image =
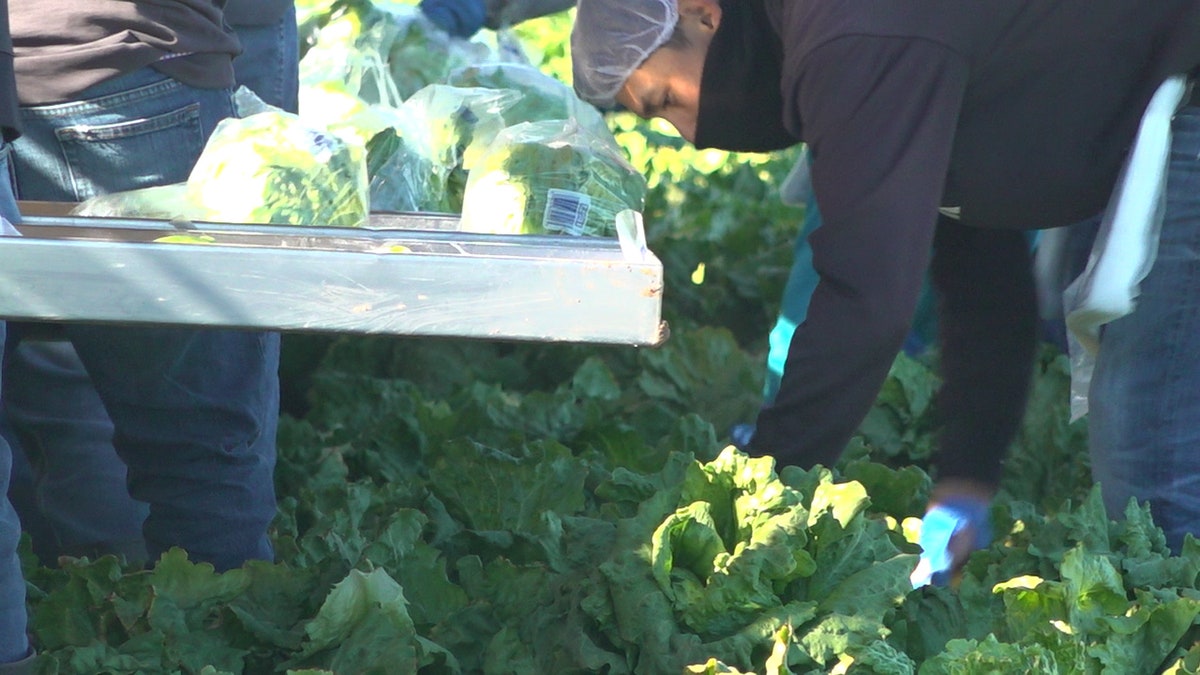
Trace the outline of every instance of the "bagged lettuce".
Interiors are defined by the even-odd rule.
[[[372,209],[380,211],[425,211],[455,213],[461,212],[468,169],[474,160],[506,125],[501,113],[520,96],[516,91],[429,85],[410,97],[398,110],[394,128],[375,137],[367,144]]]
[[[491,63],[466,66],[455,70],[447,77],[446,83],[456,87],[483,87],[495,89],[509,89],[519,92],[520,96],[502,114],[509,126],[525,122],[552,120],[575,119],[581,126],[603,136],[608,128],[599,111],[579,98],[569,86],[531,65],[516,63]]]
[[[371,210],[387,212],[406,212],[425,211],[444,212],[449,209],[446,196],[446,179],[449,171],[441,167],[435,167],[431,159],[420,152],[418,148],[404,137],[400,127],[381,130],[367,142],[367,167],[370,178],[369,189]]]
[[[365,37],[358,40],[361,45],[351,51],[339,44],[321,43],[311,48],[300,62],[300,78],[301,92],[312,88],[345,92],[359,98],[365,102],[397,106],[402,102],[402,97],[393,80],[377,44]],[[301,111],[313,110],[311,103],[307,105],[301,98]]]
[[[293,114],[275,110],[221,121],[209,139],[187,182],[189,199],[203,207],[208,220],[243,223],[266,223],[310,226],[359,227],[366,223],[369,205],[365,152],[362,147],[346,141],[333,134],[310,126]]]
[[[461,226],[464,231],[503,234],[563,234],[607,237],[615,235],[616,214],[626,210],[643,211],[646,188],[645,179],[622,156],[609,135],[597,134],[572,120],[550,120],[518,124],[504,129],[472,166],[466,186]]]
[[[495,50],[482,42],[452,37],[426,19],[418,9],[413,8],[403,13],[400,9],[393,9],[388,20],[395,29],[395,37],[388,52],[387,63],[393,79],[402,97],[407,98],[429,84],[441,82],[453,70],[464,65],[494,61],[501,57]]]
[[[369,204],[365,151],[361,145],[306,123],[299,117],[265,105],[244,87],[235,95],[241,117],[222,120],[209,138],[185,184],[155,187],[112,194],[86,201],[75,210],[79,215],[194,220],[222,222],[310,226],[357,227],[366,224]]]
[[[395,125],[399,114],[395,107],[377,104],[371,104],[339,87],[323,83],[310,86],[301,86],[299,94],[302,120],[318,129],[325,129],[354,144],[364,145],[381,130]]]
[[[429,84],[442,82],[451,71],[462,66],[519,57],[496,40],[481,36],[469,40],[451,36],[428,20],[415,5],[386,0],[341,0],[333,4],[315,32],[300,62],[301,83],[339,82],[368,102],[396,105]],[[383,85],[379,74],[389,76],[390,82]]]

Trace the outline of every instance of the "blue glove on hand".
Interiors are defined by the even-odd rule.
[[[734,425],[729,431],[732,444],[740,450],[747,451],[753,439],[756,429],[755,424],[743,424]]]
[[[461,38],[470,38],[483,27],[487,14],[487,8],[484,0],[423,0],[418,7],[430,21],[453,36]]]
[[[957,497],[934,505],[925,513],[918,542],[922,549],[919,562],[910,579],[914,588],[930,584],[941,586],[946,585],[962,560],[955,560],[951,545],[952,539],[957,535],[970,538],[968,551],[978,550],[991,544],[992,535],[989,517],[989,502],[969,497]]]

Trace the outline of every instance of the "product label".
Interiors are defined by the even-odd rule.
[[[543,219],[543,227],[549,233],[561,232],[570,235],[579,236],[585,233],[587,221],[591,206],[591,199],[588,195],[567,190],[557,189],[549,189],[547,193],[547,204]]]

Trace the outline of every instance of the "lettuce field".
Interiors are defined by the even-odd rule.
[[[992,513],[996,541],[974,555],[953,587],[912,589],[908,578],[918,554],[914,536],[930,489],[929,459],[936,430],[936,351],[918,359],[899,356],[877,401],[838,466],[804,471],[726,447],[730,425],[751,421],[760,403],[767,337],[779,303],[802,211],[779,204],[776,191],[796,154],[741,156],[691,150],[663,127],[615,114],[608,121],[630,161],[648,180],[645,213],[650,246],[665,266],[664,312],[672,337],[660,348],[288,334],[281,377],[285,395],[276,478],[280,509],[272,530],[277,559],[218,574],[176,549],[145,569],[113,559],[63,559],[53,568],[25,555],[32,629],[43,673],[449,674],[528,675],[586,673],[654,675],[688,673],[967,675],[994,673],[1197,673],[1200,666],[1200,543],[1190,539],[1182,556],[1171,556],[1146,510],[1132,504],[1122,521],[1109,521],[1088,472],[1085,427],[1068,423],[1067,360],[1048,346],[1041,353],[1030,406]],[[525,24],[516,32],[537,50],[544,71],[566,77],[564,45],[571,18],[562,14]]]

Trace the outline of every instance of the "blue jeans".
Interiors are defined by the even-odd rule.
[[[113,452],[128,466],[128,495],[150,506],[141,530],[149,556],[156,557],[171,546],[183,546],[195,559],[212,562],[219,570],[239,566],[246,560],[273,558],[266,531],[277,509],[272,478],[278,410],[278,334],[237,331],[69,325],[64,329],[98,396],[66,394],[87,387],[85,379],[69,372],[70,363],[43,353],[39,361],[6,364],[4,399],[17,437],[38,441],[26,449],[39,481],[35,492],[42,515],[58,530],[60,547],[122,542],[137,520],[107,520],[145,512],[115,505],[126,486],[114,469]],[[229,90],[195,90],[148,68],[92,87],[75,102],[22,109],[25,135],[14,144],[18,193],[28,199],[79,201],[98,194],[184,181],[216,123],[234,112]],[[55,366],[53,389],[37,385],[35,378]],[[29,381],[13,384],[15,372]],[[110,433],[113,451],[103,452]],[[71,540],[100,536],[100,541]]]
[[[7,498],[0,498],[0,664],[19,660],[27,654],[29,647],[26,633],[27,623],[25,601],[25,585],[17,552],[21,531],[21,525],[16,512]],[[0,215],[15,223],[20,221],[19,215],[10,177],[10,146],[0,140]],[[6,495],[9,483],[12,453],[9,445],[0,437],[0,491],[0,495]],[[0,350],[4,345],[6,334],[4,321],[0,321]],[[0,386],[4,382],[0,376]]]
[[[1172,149],[1167,188],[1167,205],[1156,262],[1142,286],[1135,312],[1105,326],[1089,395],[1089,432],[1093,477],[1100,483],[1109,517],[1120,518],[1130,498],[1148,501],[1155,523],[1164,529],[1171,549],[1180,551],[1186,533],[1200,537],[1200,106],[1183,109],[1174,120]],[[1071,236],[1094,236],[1094,228],[1082,227]]]
[[[14,452],[14,479],[9,493],[32,540],[35,553],[47,563],[62,555],[96,555],[113,552],[129,560],[144,560],[148,555],[141,528],[148,515],[148,505],[131,497],[127,488],[127,470],[113,446],[113,428],[109,416],[71,342],[56,340],[26,340],[11,346],[5,362],[9,383],[4,396],[13,424],[3,427],[3,433],[26,452]],[[278,23],[261,26],[234,26],[244,52],[233,61],[238,83],[254,90],[265,102],[295,113],[298,106],[298,41],[294,6]]]
[[[113,429],[104,405],[70,342],[59,340],[36,340],[20,336],[22,326],[18,323],[4,360],[4,407],[3,434],[13,446],[13,477],[8,494],[21,517],[23,528],[30,534],[34,552],[47,565],[62,555],[95,557],[111,552],[133,562],[148,558],[141,528],[148,514],[148,505],[130,498],[127,488],[127,470],[113,446]]]
[[[276,24],[262,25],[236,25],[232,26],[244,50],[234,61],[234,69],[238,84],[251,88],[264,102],[290,112],[298,112],[298,79],[299,41],[295,7],[293,3],[286,14]]]

